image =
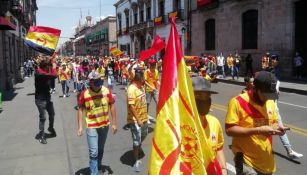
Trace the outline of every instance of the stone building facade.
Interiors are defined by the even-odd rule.
[[[89,16],[87,17],[87,21],[84,25],[79,24],[79,25],[76,29],[75,40],[74,38],[73,45],[74,55],[77,56],[91,55],[92,56],[105,55],[109,55],[109,49],[115,45],[117,44],[116,35],[116,17],[112,16],[109,16],[99,21],[94,25],[91,24],[91,17]]]
[[[182,43],[185,46],[182,48],[187,48],[187,37],[184,37],[189,29],[187,20],[188,14],[188,9],[187,7],[191,1],[185,0],[118,0],[114,5],[116,8],[117,23],[117,27],[118,47],[128,55],[132,57],[137,58],[141,50],[145,50],[151,47],[154,36],[158,35],[162,38],[167,42],[168,37],[170,29],[169,18],[171,16],[176,16],[177,27]],[[159,53],[160,58],[164,53]]]
[[[25,36],[29,27],[36,24],[36,10],[38,10],[36,0],[5,0],[0,2],[0,91],[11,90],[13,89],[14,84],[22,80],[23,76],[23,62],[27,59],[35,56],[35,51],[26,46],[24,43]]]
[[[253,64],[256,70],[260,70],[261,58],[266,52],[277,54],[280,56],[280,64],[283,77],[290,77],[293,72],[293,58],[296,51],[299,51],[305,59],[305,68],[307,67],[306,60],[307,62],[307,24],[303,18],[307,16],[307,2],[302,0],[216,0],[211,3],[196,7],[192,12],[191,23],[192,30],[191,37],[192,42],[190,54],[198,55],[201,53],[209,53],[216,54],[222,52],[227,55],[236,51],[244,58],[250,52],[254,60]],[[305,75],[307,74],[305,69]]]

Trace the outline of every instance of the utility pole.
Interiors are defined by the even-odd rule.
[[[98,56],[102,55],[101,54],[101,47],[102,35],[101,31],[102,33],[102,29],[103,27],[101,27],[100,31],[99,32],[99,36],[98,51]],[[101,0],[99,0],[100,4],[99,6],[100,10],[99,15],[99,25],[101,25],[102,26],[101,21]]]

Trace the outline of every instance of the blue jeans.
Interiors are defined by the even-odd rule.
[[[115,76],[112,75],[108,76],[108,80],[107,78],[108,84],[108,88],[110,88],[112,90],[113,89],[114,77]]]
[[[222,74],[223,76],[224,77],[225,77],[225,73],[224,66],[217,66],[218,74]]]
[[[132,136],[133,142],[133,147],[137,147],[140,146],[148,134],[148,124],[146,120],[143,124],[145,125],[143,127],[139,127],[138,124],[134,123],[132,123],[130,124],[130,128]]]
[[[65,81],[61,81],[63,95],[68,95],[69,91],[69,80],[63,80]]]
[[[286,133],[284,135],[280,136],[280,139],[283,145],[286,149],[288,151],[289,148],[290,150],[291,146],[291,145]],[[275,103],[276,105],[276,109],[278,117],[278,121],[279,125],[283,126],[282,118],[281,117],[278,106],[278,102],[276,99]]]
[[[89,162],[91,175],[98,175],[98,170],[101,169],[101,163],[103,156],[104,151],[104,147],[106,140],[108,134],[109,126],[105,126],[107,127],[95,128],[86,128],[88,146],[89,150]]]
[[[234,65],[233,70],[234,68],[232,76],[234,79],[235,74],[236,75],[238,80],[239,76],[239,72],[240,68],[239,66],[235,66]]]

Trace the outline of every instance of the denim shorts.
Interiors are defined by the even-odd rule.
[[[130,125],[130,129],[132,134],[133,144],[134,147],[140,146],[142,142],[146,137],[148,133],[148,126],[147,121],[145,121],[143,127],[139,127],[137,123],[131,123]]]
[[[153,92],[146,92],[146,101],[149,105],[150,104],[152,99],[154,99],[154,100],[157,104],[157,92],[151,91]]]

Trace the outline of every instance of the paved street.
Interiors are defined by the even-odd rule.
[[[59,87],[57,84],[57,93],[52,95],[54,100],[56,115],[55,127],[57,132],[57,137],[47,139],[48,143],[46,146],[41,144],[34,138],[38,131],[38,112],[34,103],[34,83],[33,78],[28,78],[23,83],[15,85],[16,91],[16,95],[9,101],[4,101],[3,106],[4,111],[0,114],[0,175],[52,175],[57,174],[62,175],[70,175],[75,174],[79,175],[88,173],[88,154],[86,138],[84,135],[79,138],[76,134],[77,123],[76,118],[76,110],[73,108],[77,100],[72,93],[69,98],[60,98]],[[110,131],[105,147],[105,153],[103,161],[104,168],[107,173],[118,175],[126,175],[135,174],[132,169],[132,144],[130,131],[123,129],[126,121],[126,100],[124,87],[120,85],[115,87],[114,92],[116,95],[116,108],[118,119],[118,133],[114,136]],[[289,138],[295,150],[307,156],[307,151],[305,147],[307,144],[307,121],[306,117],[307,107],[306,108],[307,100],[306,96],[282,92],[280,100],[280,108],[284,121],[292,129],[288,133]],[[307,162],[305,157],[297,161],[289,160],[286,156],[286,152],[278,138],[276,136],[274,143],[275,156],[277,160],[277,175],[288,175],[292,174],[303,175],[307,173],[307,167],[304,166]],[[224,121],[227,103],[230,98],[240,92],[243,87],[241,86],[223,83],[213,84],[212,88],[220,93],[213,95],[213,114],[218,117],[224,126]],[[146,175],[147,173],[150,150],[151,132],[143,145],[145,155],[143,159],[142,170],[139,174]],[[225,149],[227,160],[229,165],[233,165],[232,154],[229,148],[232,138],[225,136]],[[150,108],[150,115],[155,116],[154,104]],[[150,131],[154,131],[151,127]]]

